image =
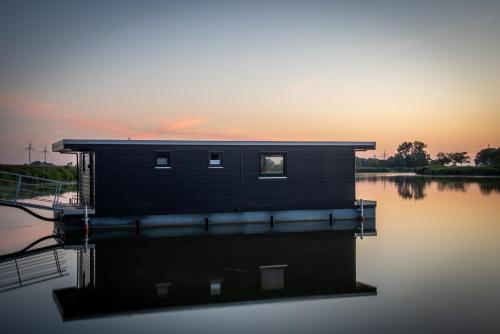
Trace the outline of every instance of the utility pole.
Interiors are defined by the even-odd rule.
[[[386,160],[386,151],[384,148],[383,155],[383,160]]]
[[[42,151],[44,154],[44,163],[46,166],[47,162],[47,149],[46,145],[43,151]]]
[[[27,152],[28,150],[28,163],[30,166],[31,162],[31,152],[33,149],[31,141],[28,146],[29,147],[26,147]]]

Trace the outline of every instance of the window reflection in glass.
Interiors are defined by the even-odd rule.
[[[285,176],[285,155],[282,153],[274,153],[270,154],[264,153],[266,154],[261,154],[260,165],[260,175],[279,176]]]

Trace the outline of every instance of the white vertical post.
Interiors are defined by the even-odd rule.
[[[17,187],[16,188],[16,192],[14,200],[14,202],[17,202],[21,188],[22,182],[22,177],[20,174],[18,177]]]
[[[361,239],[363,239],[364,233],[364,204],[363,199],[360,199],[360,217],[361,221],[360,226],[361,233],[360,234]]]

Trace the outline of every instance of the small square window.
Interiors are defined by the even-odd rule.
[[[222,152],[210,152],[209,155],[209,167],[222,167],[223,163],[222,156]]]
[[[167,152],[159,151],[154,153],[156,153],[155,167],[162,168],[166,168],[170,167],[170,152]]]
[[[277,177],[281,177],[286,176],[286,157],[285,153],[261,153],[260,158],[260,175],[262,176]]]

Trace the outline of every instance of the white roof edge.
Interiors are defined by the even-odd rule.
[[[89,139],[64,139],[57,142],[52,145],[55,152],[70,149],[67,145],[215,145],[258,146],[268,146],[272,145],[281,146],[346,146],[351,146],[357,149],[374,149],[377,142],[348,141],[233,141],[199,140],[111,140]]]

